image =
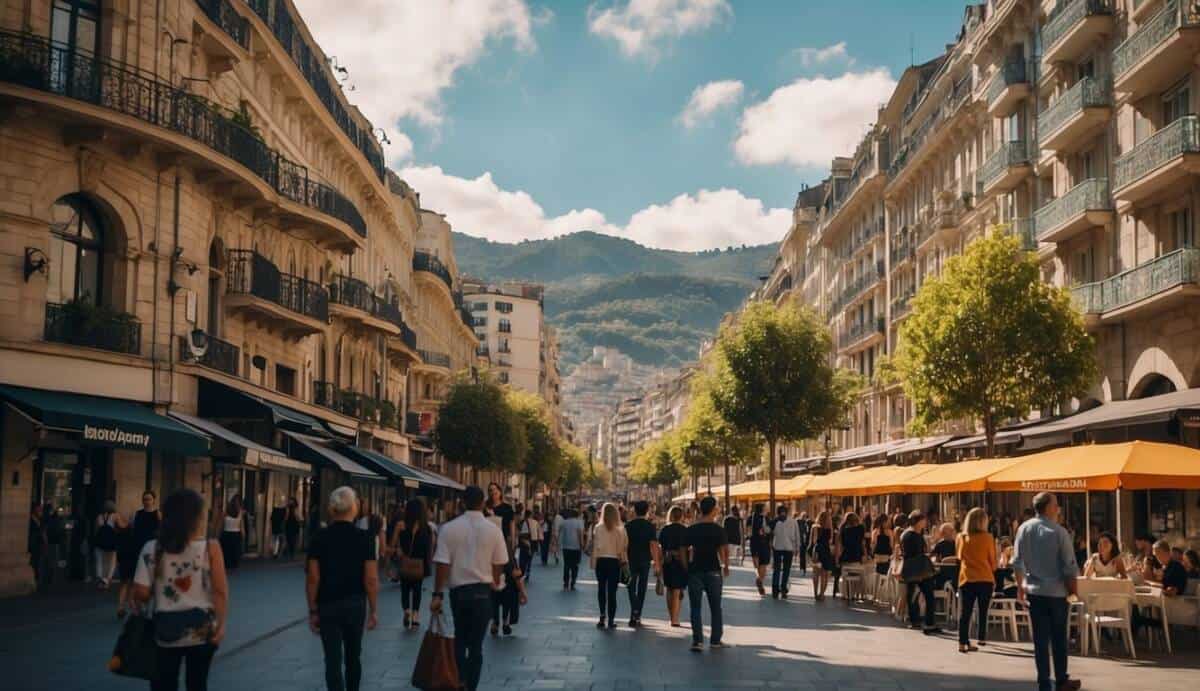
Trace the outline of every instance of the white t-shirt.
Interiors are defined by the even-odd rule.
[[[216,617],[212,599],[211,567],[206,539],[190,541],[180,554],[164,553],[162,568],[156,571],[157,540],[150,540],[139,555],[133,583],[151,588],[155,613],[177,613],[191,623],[187,627],[182,638],[174,641],[159,640],[159,645],[166,647],[180,647],[204,644],[209,638]]]
[[[440,529],[433,562],[450,565],[449,588],[482,583],[489,584],[493,582],[492,567],[506,564],[509,559],[507,546],[500,528],[478,511],[468,511],[453,520],[443,524]]]
[[[232,517],[227,514],[224,517],[223,530],[226,532],[241,532],[242,521],[242,517],[240,514],[236,517]]]

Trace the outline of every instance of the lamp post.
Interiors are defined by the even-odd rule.
[[[696,459],[698,451],[694,442],[689,442],[685,450],[685,462],[692,471],[693,485],[692,489],[693,495],[698,494],[698,472],[696,466]]]

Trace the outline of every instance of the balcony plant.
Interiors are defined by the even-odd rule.
[[[137,328],[138,321],[134,315],[103,305],[95,305],[90,296],[85,294],[60,305],[53,325],[48,324],[48,329],[52,328],[54,332],[53,340],[72,344],[124,351],[136,349],[136,344],[126,342],[128,335]]]

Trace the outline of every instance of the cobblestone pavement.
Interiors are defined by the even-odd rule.
[[[512,638],[489,638],[485,645],[484,688],[627,690],[716,689],[972,689],[1034,689],[1031,644],[996,641],[982,653],[957,654],[955,637],[926,638],[867,606],[849,607],[838,601],[813,602],[808,582],[795,581],[789,601],[758,597],[749,568],[736,569],[726,589],[726,640],[733,648],[695,654],[688,652],[689,630],[669,628],[662,599],[648,594],[644,629],[635,631],[623,626],[629,611],[624,589],[619,594],[621,627],[614,631],[597,631],[595,589],[586,566],[577,592],[563,594],[555,567],[533,567],[530,601]],[[310,691],[323,688],[323,665],[319,642],[306,628],[300,568],[248,568],[234,576],[231,630],[213,669],[210,688],[223,690]],[[25,618],[13,613],[20,605],[0,602],[0,665],[10,680],[18,674],[16,689],[142,689],[140,684],[110,676],[102,669],[117,629],[108,601],[40,617],[37,606]],[[1139,660],[1071,657],[1072,673],[1089,689],[1153,688],[1157,691],[1194,690],[1200,675],[1200,639],[1186,632],[1176,644],[1184,651],[1168,656],[1139,649]],[[421,634],[402,631],[398,589],[385,585],[380,628],[366,636],[363,689],[406,689]]]

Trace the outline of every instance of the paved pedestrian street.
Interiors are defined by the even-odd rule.
[[[785,602],[758,597],[749,568],[736,568],[726,591],[726,640],[732,648],[695,654],[688,651],[687,604],[683,612],[685,628],[669,628],[662,599],[649,592],[644,630],[627,629],[628,604],[622,588],[617,631],[597,631],[594,581],[585,566],[578,592],[562,593],[557,568],[533,568],[529,603],[512,638],[490,638],[485,644],[484,689],[590,689],[596,691],[711,689],[1029,689],[1034,687],[1031,644],[997,641],[983,652],[961,655],[951,634],[931,639],[905,628],[875,610],[832,600],[814,604],[807,581],[794,581],[791,598]],[[246,567],[233,576],[229,636],[213,666],[210,688],[231,691],[313,691],[324,688],[320,643],[304,622],[303,576],[297,565]],[[34,691],[134,689],[145,685],[112,676],[103,668],[118,628],[108,600],[89,597],[76,604],[42,600],[0,603],[0,669],[6,670],[4,688]],[[1157,691],[1195,689],[1200,641],[1185,633],[1176,643],[1184,652],[1169,656],[1139,650],[1139,661],[1071,657],[1072,672],[1089,689],[1153,688]],[[363,689],[406,689],[422,634],[402,631],[398,588],[386,583],[381,596],[381,626],[366,635]]]

